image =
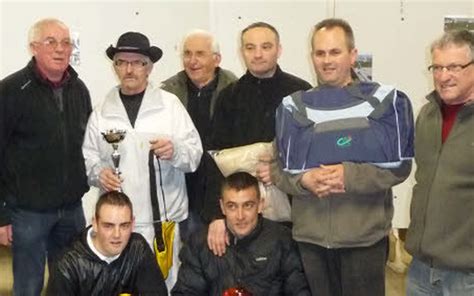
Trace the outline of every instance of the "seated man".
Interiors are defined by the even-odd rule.
[[[222,185],[220,204],[230,236],[230,245],[223,256],[215,256],[207,245],[207,230],[192,236],[189,242],[185,244],[180,254],[180,258],[182,262],[178,275],[178,280],[171,293],[173,295],[209,295],[222,296],[224,291],[234,288],[239,288],[254,296],[263,295],[310,295],[296,244],[292,239],[290,230],[283,226],[264,218],[260,216],[263,206],[263,201],[260,197],[257,179],[245,172],[238,172],[227,177]]]
[[[82,234],[60,258],[54,267],[49,281],[48,295],[99,295],[103,296],[110,295],[116,296],[120,294],[145,295],[167,295],[167,289],[163,277],[149,246],[143,237],[137,233],[132,233],[134,222],[133,209],[130,199],[123,193],[111,191],[100,196],[97,202],[92,226],[85,229]]]

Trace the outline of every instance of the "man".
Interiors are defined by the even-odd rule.
[[[220,204],[228,229],[231,243],[226,253],[222,257],[214,255],[207,246],[207,235],[205,231],[196,235],[192,236],[190,243],[185,244],[180,255],[182,263],[180,269],[177,283],[172,291],[171,295],[205,295],[222,296],[224,291],[234,288],[244,289],[254,296],[263,295],[310,295],[304,275],[297,247],[291,236],[290,230],[274,222],[261,217],[263,206],[263,201],[260,197],[258,182],[256,178],[245,172],[238,172],[227,177],[222,186]]]
[[[298,90],[306,90],[312,87],[309,83],[297,77],[282,71],[277,63],[282,51],[278,32],[272,25],[262,22],[258,22],[250,25],[241,32],[241,52],[248,71],[236,82],[230,85],[222,91],[216,103],[212,132],[212,140],[211,149],[221,149],[240,146],[260,142],[271,142],[275,135],[275,110],[281,102],[282,98]],[[217,254],[221,255],[225,252],[226,240],[225,224],[218,203],[219,189],[217,185],[212,189],[208,189],[205,213],[207,220],[212,221],[209,230],[209,247]],[[210,172],[214,177],[209,178],[214,184],[219,184],[223,177],[215,165]]]
[[[384,295],[384,270],[387,252],[387,238],[393,213],[391,187],[403,181],[409,174],[411,167],[411,160],[404,160],[399,167],[390,169],[380,167],[367,163],[358,163],[346,161],[332,165],[325,165],[309,170],[302,174],[290,176],[282,173],[273,164],[271,180],[280,188],[295,195],[292,203],[293,237],[298,243],[306,276],[313,295]],[[312,37],[312,59],[320,85],[332,87],[324,89],[337,93],[341,89],[356,86],[359,82],[352,80],[351,69],[356,59],[357,53],[354,43],[353,31],[348,23],[339,19],[326,19],[316,25]],[[267,171],[261,170],[258,174],[265,182],[269,182]],[[411,114],[411,108],[406,112]]]
[[[145,239],[140,234],[132,232],[134,225],[133,208],[130,200],[126,194],[115,191],[111,191],[100,196],[96,205],[95,215],[92,222],[92,226],[84,230],[82,234],[62,256],[58,261],[50,277],[48,295],[85,295],[117,296],[122,293],[126,293],[134,295],[167,295],[167,289],[155,258]]]
[[[474,117],[474,35],[467,30],[448,32],[434,42],[431,47],[432,64],[428,69],[432,72],[435,90],[427,96],[428,102],[421,110],[417,119],[415,148],[415,159],[417,164],[411,209],[411,221],[407,235],[406,248],[414,256],[408,274],[407,295],[474,295],[474,229],[474,179],[472,145]]]
[[[0,86],[0,244],[7,245],[12,244],[14,287],[14,295],[39,295],[43,286],[44,271],[46,256],[50,269],[58,253],[76,235],[86,226],[81,201],[82,196],[89,189],[85,172],[84,161],[81,148],[88,117],[91,111],[91,103],[88,90],[69,63],[72,47],[69,29],[64,23],[56,19],[42,19],[32,26],[29,33],[29,47],[33,57],[26,67],[2,80]]]
[[[182,59],[184,70],[163,82],[162,88],[176,95],[186,108],[198,131],[205,151],[209,148],[211,129],[211,121],[213,116],[216,99],[221,90],[237,79],[233,73],[219,67],[221,60],[219,45],[211,33],[201,30],[193,30],[185,36],[182,46]],[[201,216],[204,205],[204,198],[206,190],[207,168],[211,160],[209,154],[205,153],[196,172],[186,174],[186,181],[189,200],[189,218],[180,224],[181,236],[185,241],[192,233],[204,228],[204,222]]]
[[[158,201],[161,219],[174,221],[178,223],[186,219],[188,211],[188,200],[186,191],[184,173],[194,171],[198,166],[202,152],[202,148],[200,138],[188,114],[176,96],[164,91],[147,80],[154,64],[162,57],[162,51],[157,46],[151,46],[147,37],[139,32],[127,32],[120,36],[116,47],[110,46],[106,51],[107,56],[113,61],[115,71],[120,81],[120,85],[112,89],[101,104],[92,114],[87,127],[83,148],[90,185],[98,186],[102,191],[121,190],[131,196],[136,212],[136,231],[144,236],[152,247],[154,233],[152,207],[150,194],[149,159],[149,150],[153,151],[157,158],[152,161],[154,168],[158,190]],[[111,154],[112,148],[103,138],[102,133],[112,129],[125,130],[126,134],[118,149],[121,153],[120,166],[121,176],[115,175],[112,168]],[[167,286],[171,288],[177,275],[178,251],[180,247],[180,239],[175,239],[173,243],[173,266],[167,279]],[[175,227],[175,237],[179,238],[179,227]]]

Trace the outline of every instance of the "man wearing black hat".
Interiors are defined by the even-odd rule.
[[[150,182],[148,162],[149,152],[151,149],[156,156],[154,164],[158,189],[158,201],[161,217],[178,223],[186,219],[188,212],[188,199],[186,191],[184,173],[194,171],[198,166],[202,152],[201,140],[197,131],[184,107],[176,96],[161,89],[147,80],[153,68],[153,64],[161,58],[163,52],[157,46],[151,46],[147,37],[139,32],[128,32],[119,37],[116,47],[110,46],[106,51],[107,56],[113,61],[115,71],[120,82],[118,86],[114,87],[90,117],[83,146],[89,183],[100,188],[101,192],[121,189],[128,195],[133,197],[132,202],[135,209],[136,219],[135,231],[142,234],[151,246],[154,238],[153,218],[150,191]],[[124,130],[126,134],[118,149],[121,155],[120,164],[121,177],[114,174],[111,157],[112,147],[103,138],[102,133],[112,129]],[[175,238],[173,248],[173,266],[167,279],[168,288],[173,286],[177,272],[178,254],[180,240]],[[175,227],[175,237],[179,237],[179,227]]]

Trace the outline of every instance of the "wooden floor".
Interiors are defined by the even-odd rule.
[[[4,247],[0,247],[0,296],[11,296],[12,294],[11,290],[13,281],[12,277],[11,268],[11,254],[10,249]],[[406,275],[393,272],[390,268],[386,268],[386,296],[405,296],[405,281]]]

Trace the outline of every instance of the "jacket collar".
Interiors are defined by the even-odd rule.
[[[244,246],[249,244],[257,238],[260,234],[262,232],[263,218],[261,214],[258,215],[258,220],[256,226],[252,231],[251,233],[244,237],[239,239],[240,238],[235,237],[229,229],[228,230],[230,241],[232,245],[240,246]]]
[[[265,78],[261,78],[255,77],[248,69],[246,72],[244,76],[249,80],[252,82],[271,82],[276,80],[277,79],[281,76],[283,72],[278,64],[277,65],[276,70],[273,76],[271,77]]]
[[[101,112],[103,117],[116,116],[121,117],[128,118],[125,108],[120,98],[120,86],[115,86],[108,94],[104,100],[103,107]],[[145,92],[140,109],[139,113],[141,114],[149,111],[156,110],[160,109],[164,107],[163,99],[161,94],[161,90],[151,82],[149,82],[146,88]]]
[[[36,64],[36,60],[33,56],[29,62],[28,61],[27,67],[37,81],[52,88],[56,88],[64,86],[66,84],[73,79],[75,79],[78,77],[78,73],[69,65],[66,69],[63,78],[60,83],[55,83],[50,81],[41,73]]]

